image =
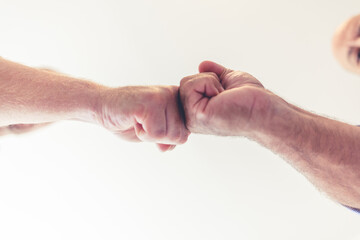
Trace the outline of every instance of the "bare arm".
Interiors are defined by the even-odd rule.
[[[178,93],[178,87],[172,86],[151,86],[143,87],[139,86],[129,87],[109,88],[89,81],[73,78],[44,70],[32,68],[0,58],[0,126],[4,126],[16,124],[34,124],[73,119],[99,124],[123,138],[133,141],[149,141],[158,143],[161,150],[165,151],[185,142],[189,134],[183,123],[179,110]]]
[[[343,204],[356,208],[360,208],[360,128],[312,114],[288,103],[264,88],[260,82],[251,75],[238,71],[233,71],[211,62],[205,62],[200,65],[200,74],[184,78],[181,83],[180,90],[180,95],[183,102],[186,118],[186,123],[190,131],[207,134],[244,136],[256,141],[284,158],[301,173],[307,177],[312,183],[335,200]]]
[[[5,60],[0,58],[0,126],[23,123],[40,123],[71,119],[76,119],[88,121],[94,121],[97,105],[101,91],[106,88],[91,82],[77,79],[44,70],[29,67]]]
[[[312,183],[331,197],[342,204],[356,208],[360,208],[360,131],[359,127],[354,126],[312,114],[287,103],[282,103],[281,110],[270,118],[271,120],[266,124],[267,128],[262,128],[258,133],[254,134],[253,139],[286,159],[292,165],[308,178]]]

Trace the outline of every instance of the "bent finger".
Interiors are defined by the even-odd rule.
[[[165,144],[158,143],[155,145],[157,145],[160,151],[164,152],[173,150],[176,146],[177,145]]]

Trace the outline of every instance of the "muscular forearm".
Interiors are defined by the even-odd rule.
[[[0,126],[22,123],[38,123],[69,119],[79,119],[87,121],[92,121],[96,110],[99,96],[104,87],[94,83],[69,77],[48,71],[32,68],[8,61],[0,58]]]
[[[273,112],[267,122],[253,138],[257,141],[274,152],[282,156],[293,166],[308,178],[313,184],[333,198],[343,204],[357,208],[360,208],[360,130],[358,127],[315,115],[287,103],[278,97],[274,96],[276,103],[274,106]]]

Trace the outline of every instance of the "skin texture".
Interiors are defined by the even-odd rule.
[[[179,110],[178,93],[178,87],[172,86],[132,87],[109,88],[92,82],[73,78],[46,70],[32,68],[8,61],[0,58],[0,127],[0,133],[5,134],[11,132],[24,132],[42,126],[46,123],[70,119],[91,122],[102,126],[123,138],[133,141],[146,141],[155,142],[162,151],[171,150],[178,144],[183,144],[187,140],[189,133],[184,124]]]
[[[172,86],[131,87],[109,88],[87,81],[72,78],[44,70],[35,69],[0,59],[0,127],[0,135],[10,133],[23,133],[54,121],[70,119],[80,120],[99,124],[123,138],[130,141],[147,141],[156,142],[162,151],[169,150],[186,141],[190,132],[223,136],[244,136],[259,143],[285,159],[316,186],[335,200],[345,205],[360,209],[360,128],[313,114],[288,103],[268,90],[254,77],[247,73],[228,69],[218,64],[207,61],[200,64],[198,74],[186,77],[180,82],[180,88]],[[346,21],[336,32],[333,39],[333,47],[334,55],[343,66],[350,71],[360,73],[359,51],[360,47],[360,14]],[[182,117],[181,104],[186,115]]]
[[[26,133],[31,132],[40,128],[42,128],[51,124],[52,123],[43,123],[41,124],[13,124],[6,126],[0,127],[0,136],[11,134],[22,134]],[[57,72],[51,69],[45,68],[40,68],[40,70],[49,71],[47,72],[57,73]]]
[[[247,73],[231,70],[212,62],[207,61],[200,64],[199,69],[200,73],[183,79],[180,85],[180,95],[184,108],[186,123],[190,131],[203,134],[244,136],[259,143],[285,159],[316,186],[335,200],[345,205],[360,209],[360,128],[329,119],[310,113],[288,103],[264,88],[258,80]]]
[[[333,52],[335,57],[344,68],[348,70],[357,74],[360,74],[360,18],[360,14],[349,19],[340,26],[336,31],[333,37],[332,46]]]
[[[265,117],[261,108],[266,108],[269,104],[267,95],[262,93],[266,91],[260,82],[248,73],[226,69],[219,65],[211,62],[204,62],[199,66],[200,74],[195,75],[183,78],[180,84],[180,96],[184,107],[186,124],[188,128],[191,132],[198,133],[228,136],[235,135],[233,136],[243,135],[253,130],[256,120]],[[258,109],[254,113],[253,109]]]
[[[179,109],[178,90],[178,86],[154,86],[150,87],[127,87],[111,89],[106,89],[101,95],[102,103],[97,114],[99,123],[121,137],[129,141],[144,141],[157,142],[161,151],[172,150],[178,144],[182,144],[186,142],[190,133],[186,128]]]

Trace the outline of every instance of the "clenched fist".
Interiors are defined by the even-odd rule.
[[[186,125],[189,130],[194,133],[233,136],[239,136],[237,135],[247,136],[261,127],[266,119],[271,115],[271,93],[264,89],[263,85],[255,78],[249,74],[243,72],[231,70],[213,62],[205,61],[199,65],[199,74],[183,78],[180,85],[180,97],[184,108]]]
[[[148,141],[157,143],[161,151],[171,150],[175,145],[185,143],[190,133],[186,128],[180,112],[180,105],[178,95],[178,87],[174,86],[132,86],[134,87],[110,88],[104,91],[101,95],[100,105],[98,113],[98,118],[100,122],[104,127],[125,139],[131,141]]]

